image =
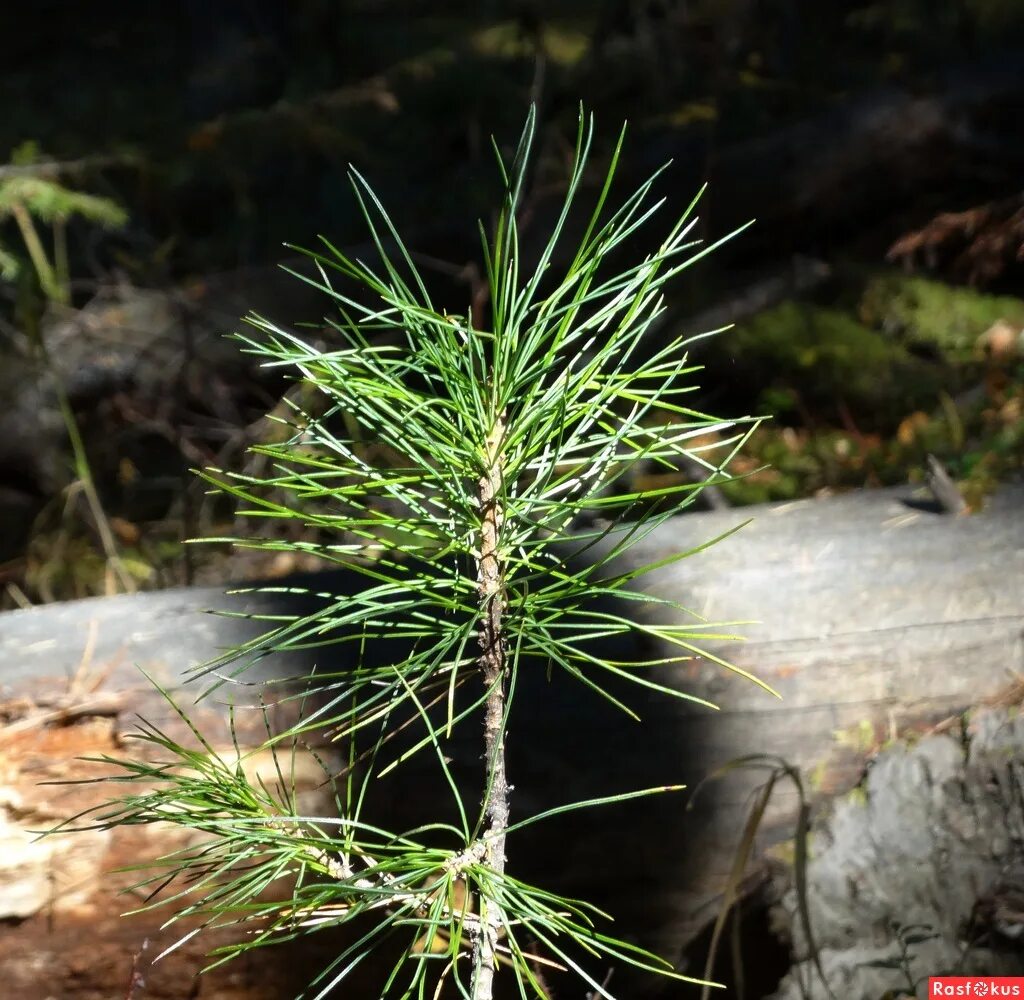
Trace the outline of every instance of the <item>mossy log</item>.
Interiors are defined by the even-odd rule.
[[[708,650],[775,687],[781,699],[707,658],[651,669],[675,687],[719,705],[719,711],[635,689],[625,694],[642,718],[638,724],[565,677],[526,676],[509,736],[513,810],[518,816],[563,802],[663,783],[696,784],[729,762],[751,754],[773,755],[800,770],[809,796],[826,799],[846,792],[859,782],[867,759],[889,740],[924,730],[1001,693],[1021,672],[1024,613],[1024,486],[1008,486],[979,515],[941,516],[908,489],[865,491],[829,499],[687,515],[667,523],[637,546],[629,561],[649,561],[702,543],[751,522],[716,545],[646,579],[650,592],[675,598],[712,622],[754,620],[725,630],[746,635],[746,643],[711,643]],[[39,780],[89,774],[72,756],[116,750],[136,712],[173,725],[174,716],[138,668],[174,690],[188,667],[255,633],[251,619],[203,614],[210,607],[257,614],[311,600],[270,593],[225,594],[209,588],[96,599],[0,615],[4,727],[0,732],[6,853],[0,880],[0,916],[13,922],[0,932],[0,970],[21,996],[106,997],[129,976],[133,956],[149,936],[153,955],[169,937],[155,916],[118,920],[128,903],[111,895],[126,879],[105,877],[104,870],[162,847],[160,831],[34,840],[26,831],[51,825],[110,791],[96,786],[39,786]],[[738,769],[709,784],[693,804],[685,793],[541,825],[509,845],[510,864],[517,872],[611,909],[621,931],[676,958],[715,917],[749,809],[750,790],[765,777]],[[202,996],[279,996],[296,962],[286,961],[277,979],[250,961],[214,975]],[[760,827],[755,858],[791,837],[800,799],[781,782]],[[412,771],[385,795],[398,821],[430,813],[431,788]],[[480,780],[479,731],[466,725],[452,747],[453,768],[468,781]],[[153,983],[192,977],[202,945],[195,939],[151,973]],[[301,676],[311,665],[296,658],[256,663],[246,680],[275,675]],[[198,709],[200,724],[226,744],[224,699],[209,698]],[[317,591],[344,594],[354,581],[335,570],[315,577]],[[248,745],[259,741],[260,713],[240,714],[239,738]],[[88,965],[90,934],[105,940],[102,969]],[[643,653],[656,662],[670,652],[653,645]],[[255,688],[243,688],[234,700],[253,702]],[[168,984],[152,995],[186,996]]]

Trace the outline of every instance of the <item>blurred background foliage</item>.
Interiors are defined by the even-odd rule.
[[[1024,195],[1019,117],[1024,98],[1024,7],[1016,0],[591,0],[419,4],[406,0],[187,0],[148,11],[105,0],[86,5],[45,1],[0,12],[4,54],[0,100],[0,388],[7,402],[0,423],[0,589],[5,606],[151,586],[305,569],[284,558],[269,564],[182,546],[181,538],[221,530],[233,511],[209,502],[188,469],[208,464],[242,468],[247,444],[269,434],[265,411],[288,412],[281,380],[250,365],[219,337],[250,307],[284,322],[319,322],[325,306],[272,266],[321,235],[357,251],[363,236],[343,173],[351,162],[371,180],[452,311],[461,311],[480,291],[475,219],[489,220],[496,201],[489,136],[512,142],[531,99],[541,109],[541,149],[522,222],[527,239],[543,234],[566,179],[579,100],[595,111],[607,153],[623,118],[630,121],[623,188],[672,158],[661,189],[678,208],[707,180],[700,235],[714,239],[757,215],[758,224],[692,273],[673,293],[666,332],[737,326],[693,347],[706,371],[700,403],[728,415],[770,415],[714,502],[738,504],[921,480],[928,454],[938,457],[976,508],[999,481],[1021,474],[1024,392]],[[28,205],[41,245],[33,249],[2,195],[29,184],[58,198],[57,214]],[[80,434],[81,454],[60,403],[63,393]],[[40,249],[54,274],[33,265]]]

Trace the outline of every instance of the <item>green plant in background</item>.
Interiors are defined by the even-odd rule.
[[[13,152],[11,163],[0,169],[0,222],[12,218],[20,234],[45,302],[67,307],[71,301],[66,225],[74,216],[103,227],[121,227],[128,217],[122,208],[109,199],[71,190],[60,182],[53,166],[41,160],[35,143],[25,143]],[[23,300],[20,315],[27,336],[51,378],[72,453],[76,480],[84,495],[109,567],[124,590],[133,591],[135,584],[131,572],[120,555],[115,538],[97,491],[80,429],[62,380],[50,354],[42,329],[40,311]],[[0,278],[15,280],[22,274],[22,264],[15,255],[0,244]],[[50,225],[52,237],[52,255],[47,253],[36,226],[36,221]]]
[[[41,160],[35,143],[25,143],[13,151],[10,164],[0,170],[0,221],[10,217],[15,223],[44,297],[49,301],[65,305],[70,303],[69,267],[66,234],[67,223],[75,216],[96,225],[112,228],[122,227],[128,219],[125,211],[112,200],[72,190],[60,182],[49,164]],[[19,259],[10,251],[0,246],[0,276],[13,279],[20,270]],[[51,227],[52,252],[48,253],[35,226],[37,221]]]
[[[267,688],[264,700],[303,706],[302,717],[253,751],[220,751],[176,708],[199,742],[191,749],[149,723],[136,734],[144,754],[112,763],[126,791],[88,820],[95,827],[171,822],[204,834],[179,852],[154,861],[138,888],[179,887],[165,904],[204,927],[234,925],[247,934],[214,952],[216,965],[250,949],[328,928],[349,927],[352,935],[304,996],[323,997],[388,940],[400,953],[381,990],[386,996],[435,996],[445,983],[474,1000],[490,1000],[496,976],[509,977],[520,996],[546,997],[551,969],[573,970],[597,996],[611,996],[587,964],[619,962],[682,979],[667,961],[603,932],[598,910],[519,880],[505,865],[521,830],[553,815],[672,790],[654,787],[516,817],[510,810],[505,741],[522,672],[561,670],[629,712],[612,685],[624,680],[682,699],[689,696],[649,676],[649,660],[600,656],[593,644],[634,635],[666,647],[661,665],[702,655],[702,642],[730,637],[678,604],[648,595],[637,583],[645,573],[693,553],[670,553],[657,563],[625,569],[617,557],[691,502],[703,483],[615,492],[616,481],[639,461],[667,469],[695,461],[717,482],[753,424],[721,421],[686,407],[682,399],[692,388],[685,339],[645,344],[643,334],[662,309],[662,287],[711,250],[690,239],[695,201],[645,259],[609,271],[609,257],[648,226],[663,202],[651,199],[657,173],[610,211],[608,205],[622,143],[621,135],[595,206],[569,249],[570,215],[582,188],[594,126],[581,113],[575,159],[563,205],[538,261],[523,259],[516,218],[536,124],[532,110],[510,168],[501,167],[507,190],[492,240],[483,234],[491,323],[438,308],[381,203],[357,172],[350,179],[380,260],[376,269],[326,244],[313,281],[337,308],[336,347],[319,347],[257,316],[241,343],[268,365],[283,366],[327,401],[311,413],[295,402],[295,432],[286,441],[256,448],[270,468],[261,478],[211,470],[209,480],[241,501],[249,517],[298,521],[318,531],[321,541],[243,540],[247,547],[309,551],[366,578],[359,594],[322,594],[320,611],[274,617],[264,635],[195,670],[221,690],[264,654],[324,649],[317,672],[295,687]],[[372,811],[373,791],[390,771],[423,752],[431,756],[451,796],[442,820],[405,831],[385,831]],[[344,753],[340,774],[323,765],[336,814],[305,816],[295,789],[294,756],[327,731]],[[484,716],[484,774],[468,793],[448,754],[454,732]],[[271,754],[274,780],[254,778],[246,762]],[[366,441],[385,447],[393,458],[386,467],[369,460]],[[693,442],[717,434],[717,458]],[[398,734],[406,741],[393,761],[384,760]],[[590,528],[577,525],[585,511],[601,515]]]

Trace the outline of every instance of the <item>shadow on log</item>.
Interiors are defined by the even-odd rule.
[[[879,744],[945,719],[1003,689],[1024,668],[1024,486],[1005,487],[981,515],[955,518],[932,513],[905,489],[854,493],[831,499],[689,515],[665,524],[628,557],[642,563],[703,543],[752,519],[742,531],[697,556],[650,575],[646,588],[680,601],[710,621],[759,620],[736,629],[749,641],[711,649],[780,690],[782,701],[709,660],[653,669],[676,687],[719,705],[717,712],[661,696],[628,696],[643,722],[633,722],[575,683],[536,672],[526,678],[510,733],[513,811],[520,816],[565,802],[673,781],[693,785],[731,760],[749,754],[775,754],[801,769],[817,797],[837,796],[854,787]],[[93,932],[111,939],[109,991],[128,978],[132,956],[148,933],[159,939],[153,918],[117,921],[126,903],[108,898],[126,879],[102,876],[111,864],[153,853],[162,846],[121,830],[99,842],[57,837],[34,845],[25,830],[49,826],[81,807],[92,786],[39,787],[38,780],[80,775],[70,756],[113,749],[136,713],[167,723],[168,709],[139,673],[139,666],[174,690],[188,667],[263,630],[248,619],[202,614],[212,607],[255,615],[310,600],[260,592],[227,597],[217,589],[193,589],[91,600],[0,615],[6,729],[0,731],[6,840],[19,849],[7,851],[0,880],[0,916],[20,923],[0,932],[0,970],[26,996],[99,996],[76,988],[65,939],[86,915]],[[616,914],[618,931],[670,956],[680,956],[715,917],[757,779],[741,771],[711,784],[691,811],[684,793],[552,822],[509,842],[510,861],[517,874],[592,901]],[[431,813],[433,789],[406,774],[404,785],[382,782],[382,797],[398,822]],[[759,832],[757,854],[792,837],[798,798],[780,786]],[[455,771],[478,785],[481,772],[479,733],[469,724],[451,746]],[[231,968],[208,986],[223,998],[281,995],[269,972],[231,993]],[[307,673],[310,661],[297,658],[258,663],[246,679]],[[354,582],[333,570],[295,583],[342,595]],[[199,723],[227,740],[223,706],[213,698],[201,704]],[[198,943],[176,974],[189,978],[199,965]],[[53,954],[56,965],[37,969],[27,957],[32,952]],[[640,993],[617,970],[615,984],[623,996]],[[261,723],[241,732],[242,742],[259,742]],[[668,652],[654,646],[643,653],[655,662]]]

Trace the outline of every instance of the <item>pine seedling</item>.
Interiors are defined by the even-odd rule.
[[[601,656],[608,640],[635,636],[669,651],[660,664],[703,656],[733,670],[703,647],[731,633],[640,587],[643,575],[694,553],[677,552],[646,566],[627,565],[618,557],[692,502],[702,485],[727,478],[726,465],[750,432],[752,421],[721,421],[684,405],[697,369],[686,360],[687,339],[644,337],[664,312],[663,287],[713,249],[692,239],[695,201],[642,261],[611,266],[625,246],[648,232],[663,203],[652,196],[657,173],[613,207],[612,191],[624,135],[620,136],[590,214],[577,219],[594,127],[581,110],[574,162],[563,203],[538,260],[524,260],[517,221],[536,124],[532,110],[510,164],[497,155],[506,194],[492,235],[481,230],[491,316],[452,315],[435,305],[410,251],[364,178],[352,170],[351,184],[377,253],[373,266],[329,244],[311,254],[316,284],[334,308],[328,347],[252,315],[243,348],[302,381],[321,404],[294,403],[293,431],[284,442],[256,447],[270,471],[258,477],[211,469],[204,474],[251,518],[303,525],[303,541],[275,537],[232,539],[247,547],[312,553],[363,578],[358,593],[333,594],[324,583],[316,610],[270,618],[263,634],[194,671],[210,690],[230,691],[262,657],[316,651],[318,667],[290,696],[303,712],[253,753],[274,755],[277,781],[247,777],[246,751],[218,752],[173,699],[167,698],[198,741],[191,749],[151,724],[139,729],[147,759],[112,760],[127,791],[90,818],[98,826],[171,822],[203,833],[195,845],[150,863],[139,889],[174,888],[160,904],[203,927],[237,924],[237,941],[214,951],[214,965],[259,946],[342,926],[351,932],[303,996],[325,998],[371,955],[388,955],[381,996],[426,998],[448,989],[472,1000],[490,1000],[500,979],[518,996],[546,998],[551,975],[576,974],[584,983],[559,995],[612,996],[600,977],[609,965],[626,964],[684,980],[667,961],[605,933],[600,911],[517,879],[505,863],[520,831],[555,815],[675,790],[660,786],[516,817],[510,808],[505,739],[523,672],[560,671],[628,712],[623,680],[681,699],[691,697],[651,674],[649,659]],[[408,830],[386,830],[372,811],[372,788],[415,756],[435,766],[450,796],[443,819]],[[344,752],[344,767],[324,769],[335,803],[332,815],[304,815],[290,771],[297,753],[325,732]],[[450,762],[451,741],[483,717],[483,758],[479,783],[470,790]],[[675,472],[695,464],[707,471],[703,483],[638,488],[629,475],[638,467]]]

